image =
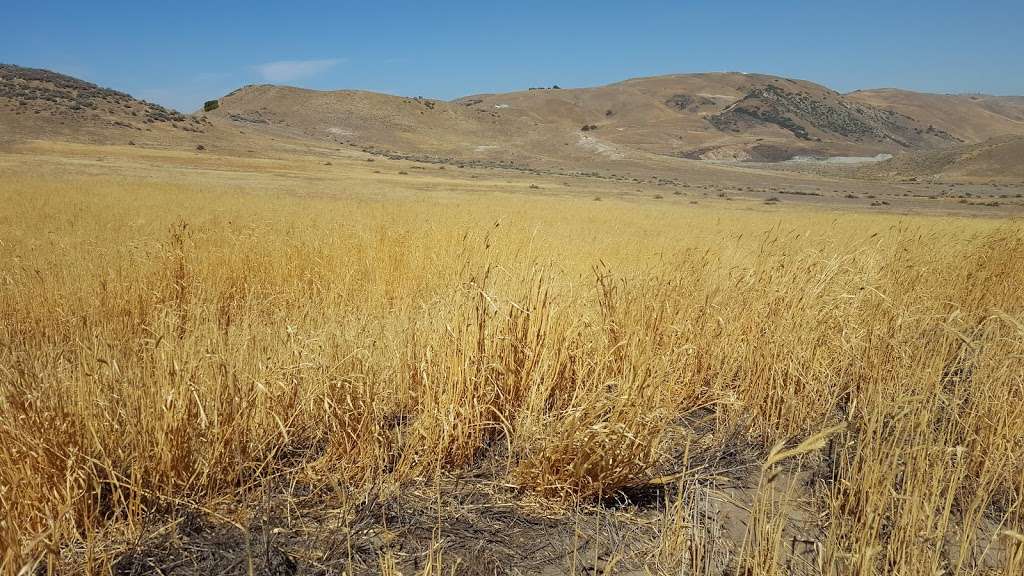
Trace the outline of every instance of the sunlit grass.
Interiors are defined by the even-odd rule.
[[[495,480],[557,503],[592,500],[667,472],[680,473],[680,497],[667,511],[653,572],[704,571],[705,535],[693,524],[687,471],[699,463],[675,460],[680,443],[706,455],[742,441],[762,455],[751,527],[732,561],[743,574],[783,574],[785,512],[774,477],[786,465],[811,478],[806,496],[822,519],[813,574],[1019,573],[1023,569],[1021,499],[1024,485],[1024,229],[1001,221],[748,210],[493,194],[355,194],[320,200],[173,179],[19,176],[0,181],[0,550],[9,573],[30,565],[53,566],[92,546],[109,527],[137,532],[145,512],[243,495],[264,479],[281,477],[391,490],[414,478],[456,473],[488,457],[500,462]],[[710,410],[715,424],[706,438],[687,427],[686,416]],[[837,425],[829,434],[787,455],[784,448]]]

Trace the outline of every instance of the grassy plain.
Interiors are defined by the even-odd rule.
[[[713,574],[1021,574],[1024,560],[1024,226],[1013,220],[867,213],[681,196],[662,200],[619,194],[617,183],[358,159],[212,157],[182,152],[39,144],[30,152],[0,153],[0,560],[6,573],[132,573]]]

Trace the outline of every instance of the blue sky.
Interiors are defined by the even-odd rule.
[[[555,2],[500,0],[465,2],[345,2],[185,1],[85,2],[0,0],[0,62],[53,69],[186,111],[246,83],[273,82],[323,89],[355,88],[447,99],[474,93],[504,91],[556,84],[566,87],[591,86],[638,76],[683,72],[716,71],[762,72],[814,80],[841,91],[888,86],[936,92],[977,92],[1024,95],[1024,0],[902,2],[762,1],[704,2],[588,1]]]

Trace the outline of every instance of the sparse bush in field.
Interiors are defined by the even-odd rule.
[[[219,108],[220,104],[219,105],[219,100],[209,100],[204,103],[203,108],[204,112],[210,112]]]

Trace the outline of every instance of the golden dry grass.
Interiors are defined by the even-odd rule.
[[[1024,573],[1024,227],[1007,221],[755,211],[686,205],[448,192],[436,182],[431,189],[305,198],[179,175],[175,166],[157,175],[94,176],[10,170],[0,182],[0,558],[5,572],[60,570],[109,571],[121,543],[142,533],[151,514],[175,515],[185,504],[212,510],[212,502],[240,502],[271,480],[396,495],[411,482],[451,477],[490,461],[490,480],[552,508],[586,505],[625,487],[668,484],[652,553],[634,568],[657,574],[975,574]],[[747,521],[731,547],[708,513],[716,479],[742,454],[752,454]],[[439,547],[431,550],[423,573],[455,573]],[[809,542],[810,556],[793,559],[794,533]],[[375,570],[397,572],[395,557],[383,554]],[[322,182],[294,184],[318,197]]]

